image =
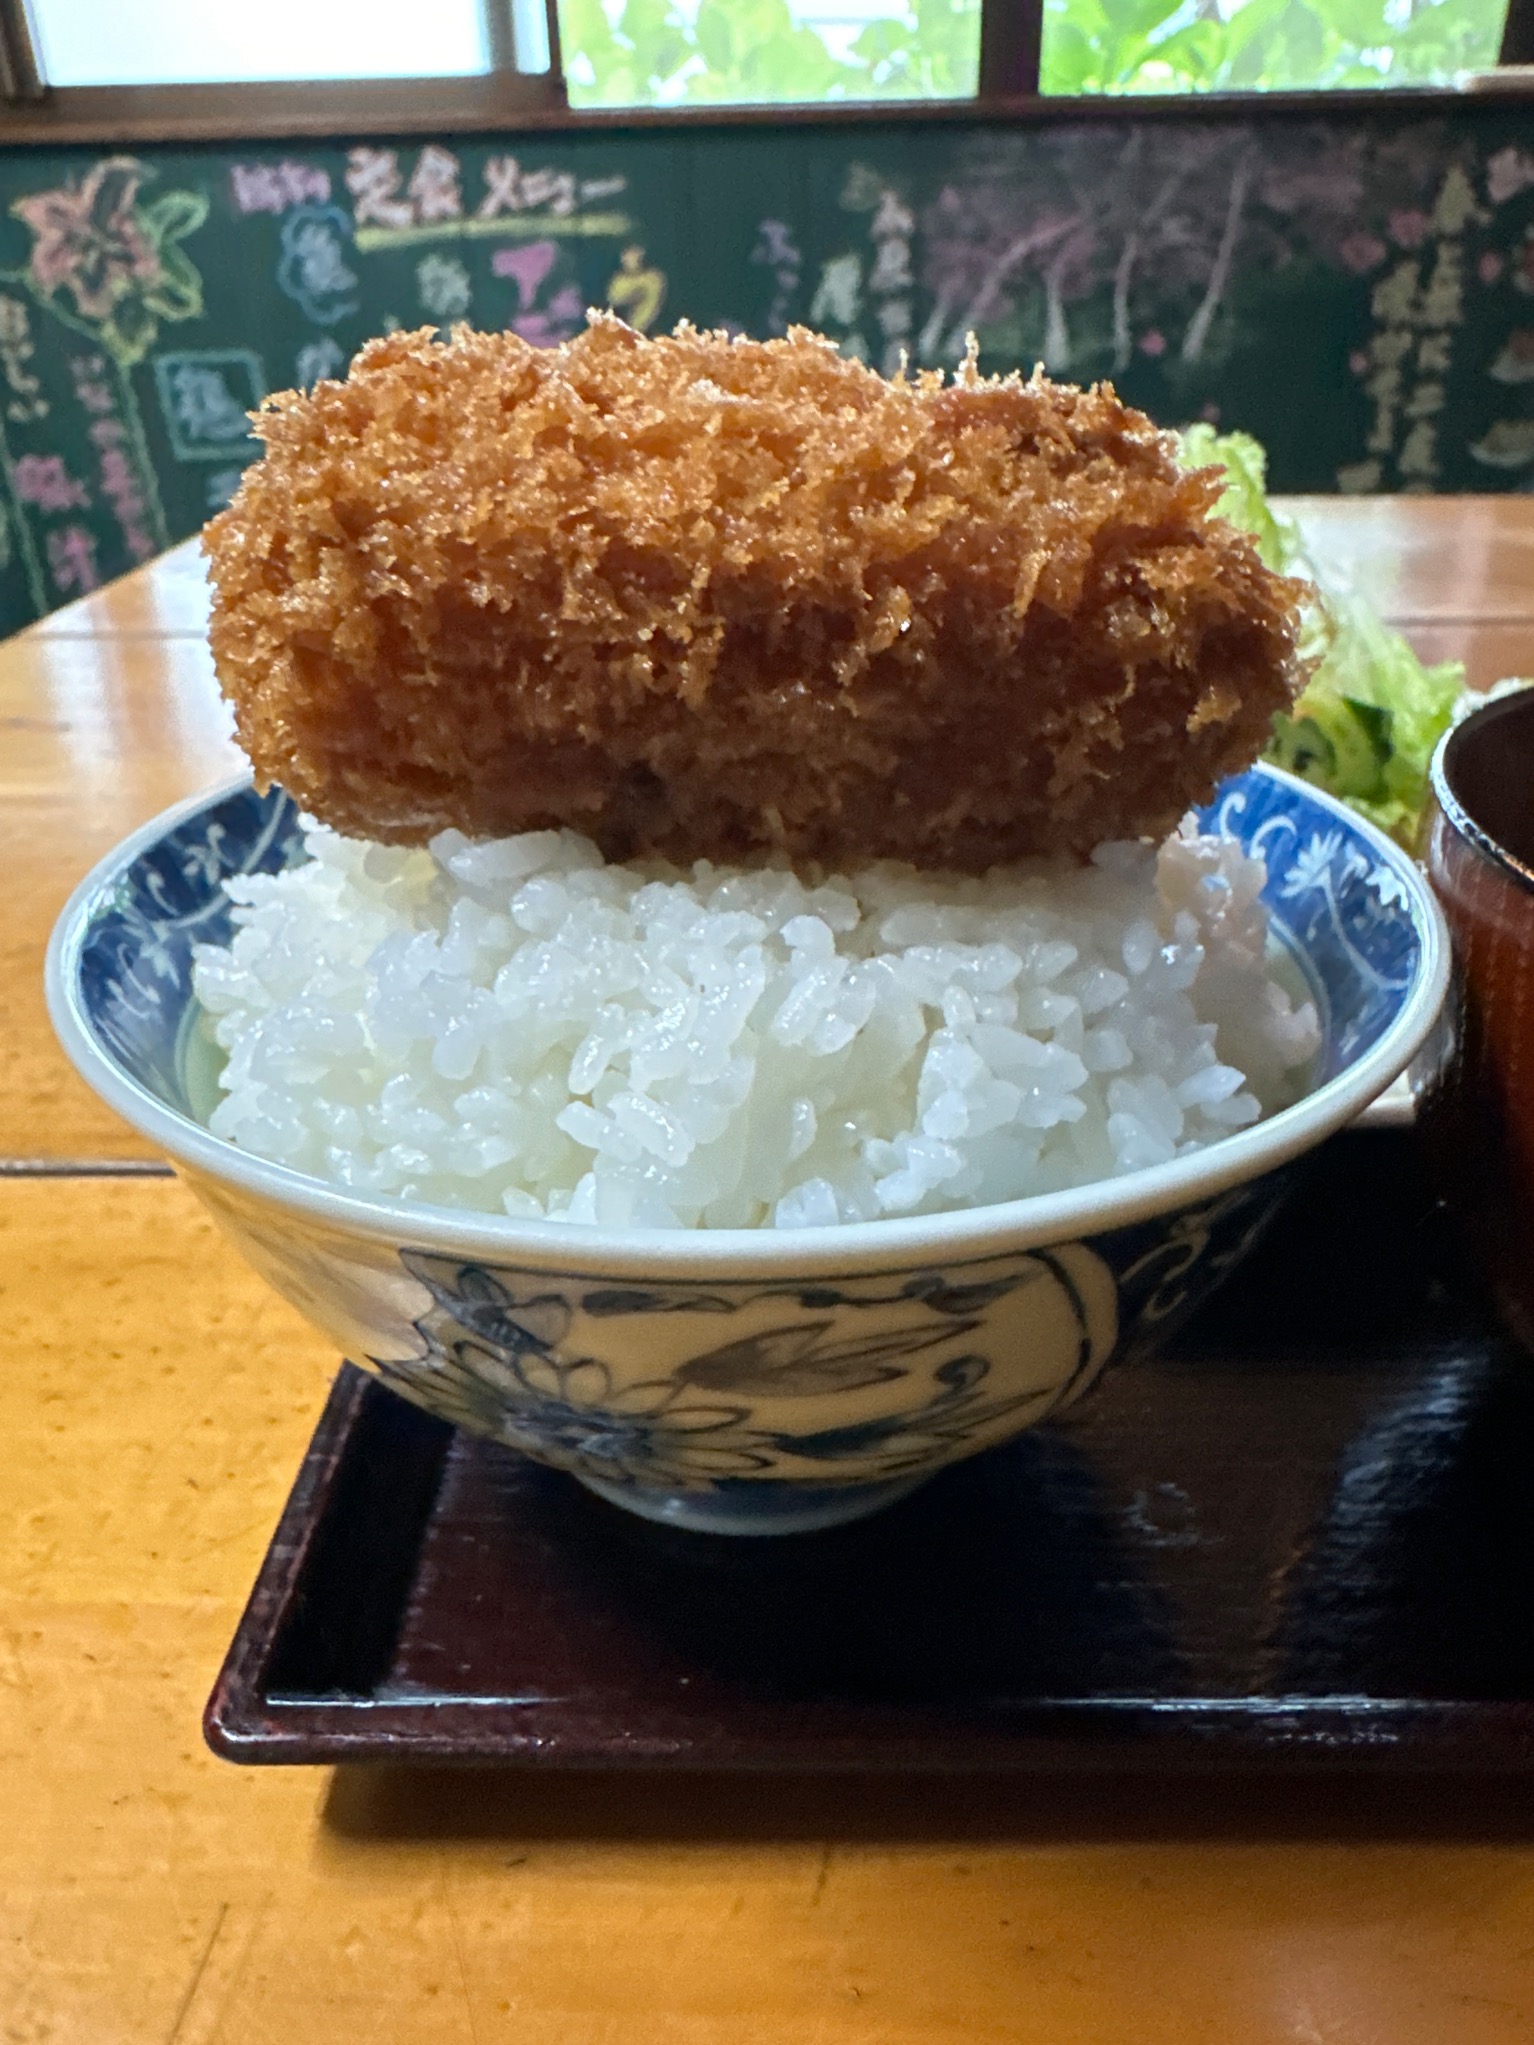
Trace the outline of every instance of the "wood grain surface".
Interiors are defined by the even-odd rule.
[[[483,2045],[925,2045],[982,2039],[1048,2045],[1523,2045],[1534,2033],[1534,1815],[1527,1790],[1471,1780],[1422,1788],[1253,1782],[884,1785],[812,1780],[634,1782],[234,1769],[201,1747],[199,1713],[336,1360],[226,1248],[173,1180],[82,1175],[90,1161],[133,1162],[143,1149],[75,1080],[52,1047],[37,986],[42,947],[57,907],[92,861],[139,821],[238,767],[200,636],[205,594],[189,548],[0,646],[0,1227],[0,1293],[8,1339],[0,1408],[0,2038],[7,2045]],[[1534,661],[1534,501],[1503,499],[1305,504],[1305,524],[1433,657],[1466,657],[1478,682]]]
[[[0,1576],[0,2038],[35,2045],[711,2045],[728,2040],[915,2045],[983,2039],[1062,2045],[1521,2045],[1534,2031],[1534,1869],[1527,1787],[1190,1784],[566,1779],[233,1769],[201,1748],[197,1716],[322,1396],[331,1360],[294,1314],[238,1263],[176,1181],[38,1180],[0,1184],[0,1296],[10,1343],[0,1402],[6,1461]]]
[[[1473,630],[1485,623],[1534,619],[1534,500],[1517,497],[1397,497],[1370,499],[1315,497],[1284,500],[1282,506],[1296,516],[1320,571],[1348,585],[1415,638],[1412,627],[1423,622],[1459,622]]]
[[[244,762],[230,738],[231,718],[217,691],[205,640],[192,636],[35,636],[28,632],[0,647],[0,870],[6,878],[0,913],[0,1034],[8,1067],[0,1092],[0,1156],[60,1159],[144,1157],[149,1148],[78,1080],[54,1041],[44,1008],[41,967],[49,931],[76,882],[126,834],[187,794],[237,774]]]
[[[132,635],[204,637],[210,596],[199,540],[192,539],[178,545],[164,556],[102,589],[46,616],[19,636],[48,638]]]

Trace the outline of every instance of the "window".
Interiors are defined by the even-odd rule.
[[[659,106],[854,100],[967,98],[978,91],[980,0],[560,0],[560,25],[570,105],[577,107]]]
[[[190,136],[437,131],[527,119],[652,118],[732,109],[1009,100],[1034,97],[1141,97],[1386,88],[1457,89],[1467,75],[1534,60],[1534,0],[266,0],[245,10],[207,0],[0,0],[0,140],[136,140]]]
[[[551,0],[263,0],[243,8],[218,0],[0,0],[0,140],[131,140],[188,136],[288,134],[494,123],[565,105]]]
[[[1166,93],[1189,91],[1448,85],[1462,72],[1491,68],[1497,61],[1507,0],[1044,0],[1041,89],[1054,95],[1093,92]]]
[[[435,0],[428,10],[409,0],[262,0],[257,8],[207,4],[209,0],[32,0],[39,57],[45,78],[57,88],[269,80],[425,77],[482,74],[492,67],[486,13],[479,0]]]

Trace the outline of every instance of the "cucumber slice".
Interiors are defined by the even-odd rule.
[[[1279,711],[1273,717],[1273,736],[1263,755],[1277,765],[1328,788],[1333,786],[1336,757],[1332,742],[1323,728],[1314,718],[1307,716],[1295,719]]]

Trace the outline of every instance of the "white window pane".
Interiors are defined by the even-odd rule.
[[[516,67],[523,74],[546,74],[551,64],[548,12],[543,0],[510,0]]]
[[[284,0],[265,0],[247,8],[213,0],[29,0],[44,74],[52,86],[77,86],[478,75],[490,69],[481,0]]]

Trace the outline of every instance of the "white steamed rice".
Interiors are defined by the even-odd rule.
[[[227,883],[238,928],[230,946],[198,948],[194,987],[227,1059],[211,1130],[253,1153],[364,1194],[616,1228],[826,1225],[1011,1199],[1156,1165],[1215,1141],[1293,1098],[1318,1044],[1313,1007],[1292,1001],[1268,956],[1262,865],[1230,841],[1181,833],[1162,847],[1108,845],[1084,869],[1042,863],[974,881],[883,865],[810,887],[786,871],[612,865],[570,831],[475,843],[448,831],[423,851],[379,847],[311,828],[306,865]]]

